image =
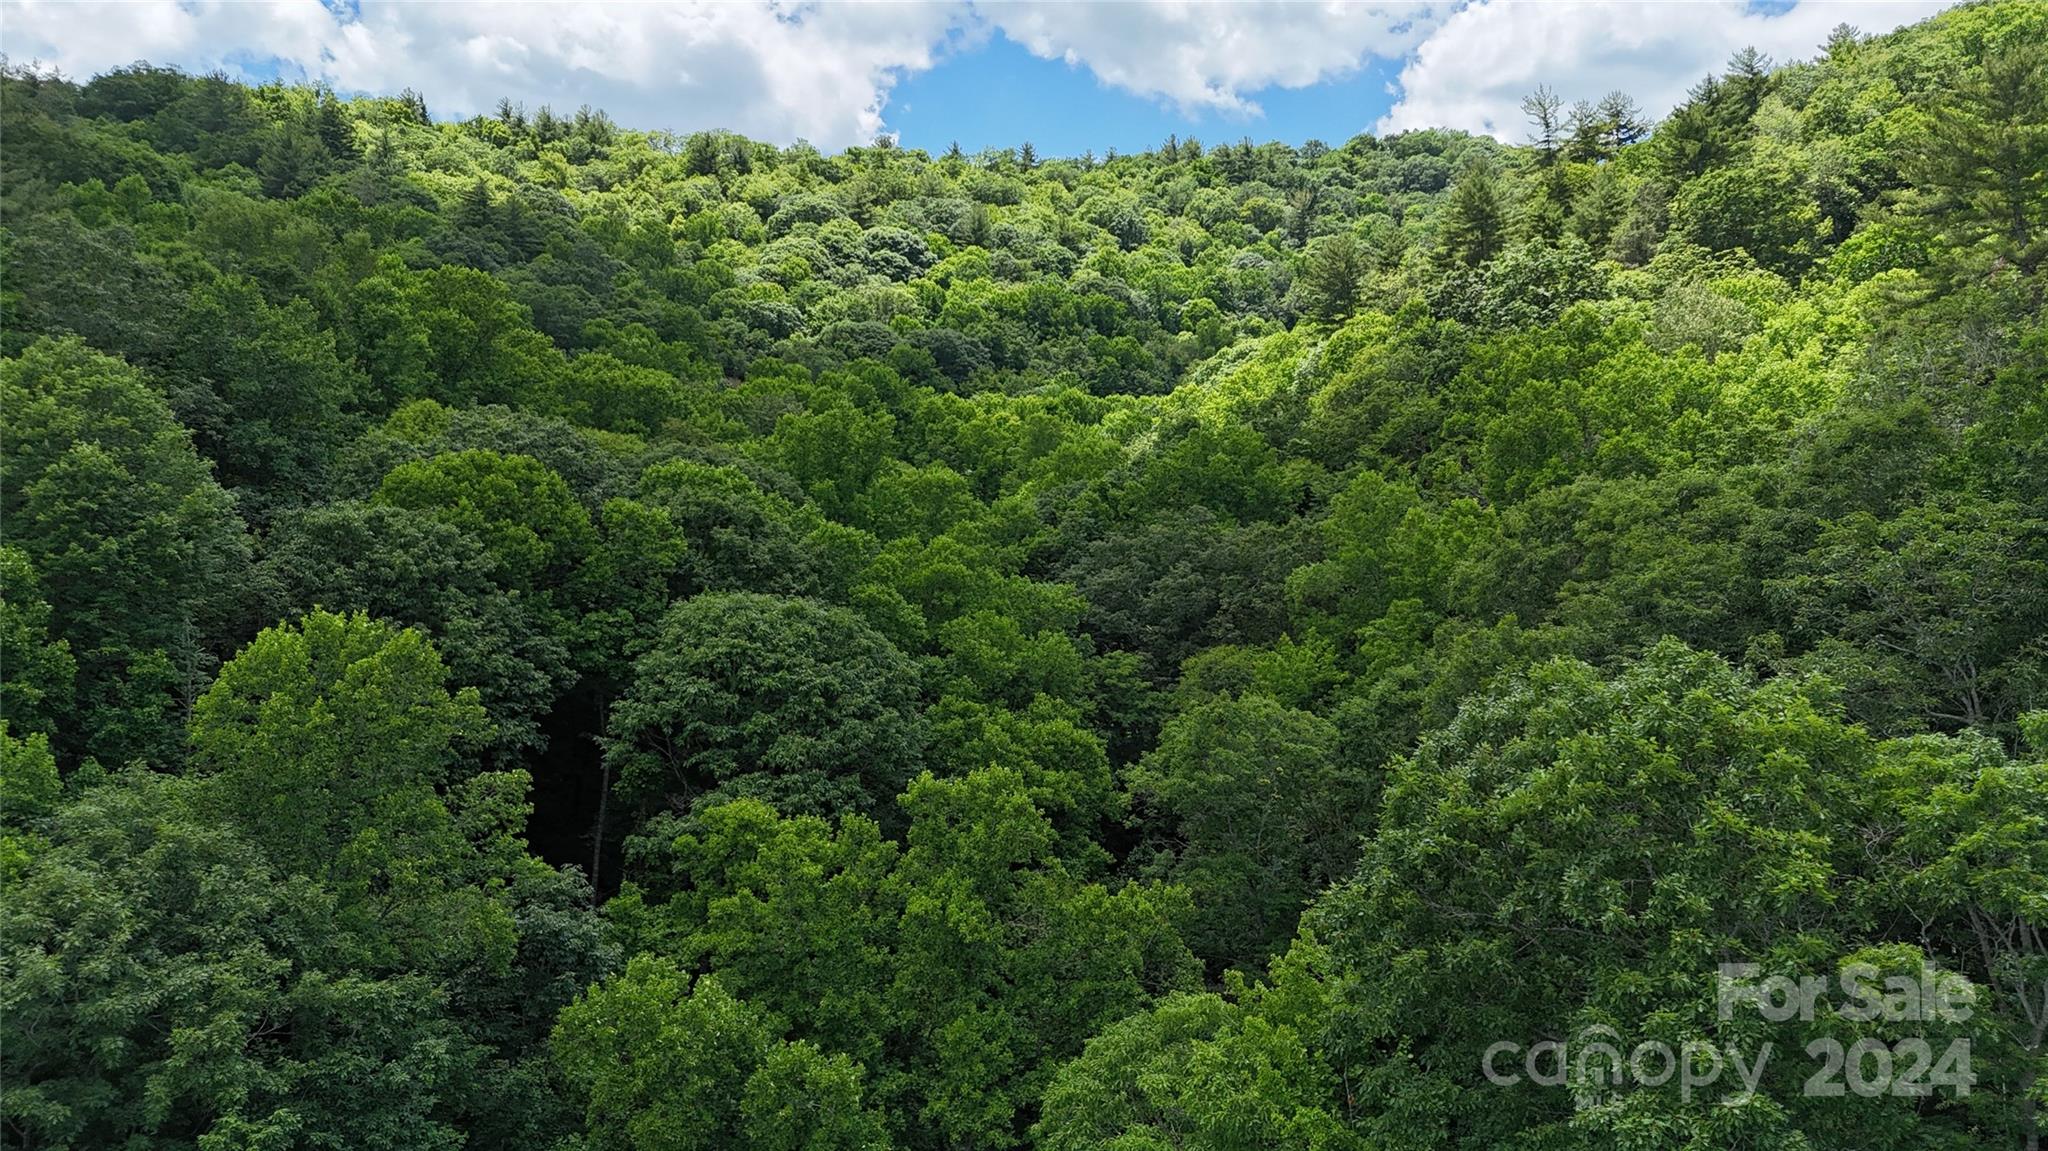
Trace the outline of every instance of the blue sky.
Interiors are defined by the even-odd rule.
[[[625,127],[684,131],[721,127],[780,144],[802,139],[831,150],[895,132],[906,145],[937,150],[956,140],[970,151],[1031,141],[1045,156],[1153,148],[1169,134],[1219,141],[1320,138],[1334,145],[1358,132],[1441,126],[1524,139],[1520,98],[1545,83],[1569,101],[1625,90],[1653,117],[1666,113],[1695,81],[1747,44],[1782,60],[1812,57],[1838,22],[1876,33],[1928,17],[1951,0],[1694,0],[1684,3],[1474,0],[1354,0],[1347,2],[1140,0],[1052,3],[1041,0],[917,0],[877,3],[813,0],[545,3],[414,3],[397,0],[130,0],[115,7],[48,0],[0,0],[0,51],[84,78],[139,59],[260,79],[275,75],[321,80],[346,93],[388,94],[415,87],[443,119],[491,111],[502,96],[533,106],[603,108]]]
[[[1015,147],[1027,140],[1043,155],[1145,151],[1173,136],[1198,138],[1211,145],[1249,137],[1261,142],[1277,138],[1296,145],[1314,137],[1335,145],[1371,128],[1395,103],[1389,86],[1399,69],[1395,63],[1375,59],[1348,73],[1295,89],[1271,86],[1243,93],[1261,108],[1258,114],[1203,108],[1185,109],[1173,101],[1110,87],[1082,65],[1042,58],[999,33],[985,43],[899,83],[891,93],[886,120],[904,146],[939,152],[956,140],[969,153],[992,147]]]

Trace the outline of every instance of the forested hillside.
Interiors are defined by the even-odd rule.
[[[729,135],[626,131],[588,107],[438,122],[420,97],[362,98],[135,66],[82,82],[14,63],[0,82],[0,671],[0,1140],[14,1148],[713,1149],[2033,1148],[2048,1075],[2048,5],[2003,0],[1875,38],[1844,28],[1800,64],[1742,55],[1658,123],[1623,94],[1575,107],[1534,92],[1526,145],[1438,130],[1301,145],[1173,141],[1140,156],[777,147]],[[1633,1042],[1775,1045],[1753,1091],[1639,1080],[1490,1083],[1486,1052],[1601,1029]],[[1940,968],[1970,981],[1974,1010],[1917,1024],[1826,1009],[1778,1022],[1723,1010],[1722,963],[1788,976]],[[1867,1043],[1906,1069],[1905,1039],[1967,1052],[1926,1090],[1812,1091],[1810,1042]]]

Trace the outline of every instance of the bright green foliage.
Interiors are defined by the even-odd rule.
[[[903,908],[888,884],[900,851],[870,820],[848,815],[836,827],[818,816],[781,817],[758,800],[743,799],[704,807],[681,823],[656,823],[648,838],[664,833],[671,837],[637,873],[651,887],[644,893],[630,885],[608,908],[635,942],[712,966],[736,993],[801,1025],[805,1036],[866,1063],[880,1058],[889,1023],[891,942]],[[657,891],[669,893],[665,904],[652,902]]]
[[[1327,1103],[1333,1087],[1328,1068],[1291,1027],[1273,1023],[1215,995],[1169,996],[1150,1012],[1121,1021],[1090,1042],[1083,1056],[1065,1065],[1048,1090],[1043,1115],[1035,1131],[1040,1146],[1057,1151],[1200,1149],[1206,1151],[1245,1147],[1316,1151],[1357,1146]]]
[[[835,827],[816,817],[781,818],[755,800],[699,807],[647,875],[673,894],[663,903],[631,887],[612,906],[634,939],[701,964],[744,999],[792,1023],[796,1035],[863,1063],[900,1143],[1012,1146],[1056,1059],[1074,1054],[1099,1027],[1142,1006],[1151,990],[1188,985],[1195,963],[1174,932],[1185,898],[1171,890],[1132,885],[1115,892],[1080,880],[1059,857],[1061,837],[1015,771],[989,767],[952,781],[920,776],[902,800],[908,826],[901,850],[864,817],[846,816]]]
[[[1072,705],[1041,695],[1023,709],[1012,709],[950,696],[926,712],[931,741],[928,758],[959,775],[985,766],[1012,770],[1024,781],[1033,803],[1073,838],[1072,849],[1086,853],[1093,850],[1098,821],[1120,810],[1120,798],[1114,794],[1105,744]]]
[[[480,271],[459,266],[414,272],[387,258],[374,274],[354,286],[349,303],[348,329],[355,360],[382,395],[399,399],[428,398],[459,404],[510,400],[548,388],[564,369],[560,353],[528,325],[528,311],[512,299],[502,283]]]
[[[903,799],[910,826],[894,881],[904,900],[893,991],[909,1042],[921,1121],[946,1141],[1009,1145],[1019,1113],[1042,1092],[1051,1059],[1073,1052],[1102,1025],[1141,1007],[1150,992],[1188,984],[1194,966],[1174,927],[1184,913],[1184,897],[1172,890],[1129,885],[1116,892],[1078,882],[1054,856],[1058,837],[1014,773],[990,768],[954,781],[920,777]]]
[[[384,965],[462,979],[458,1006],[479,1011],[477,1035],[504,1035],[504,1043],[532,1043],[532,1019],[520,1031],[520,1015],[556,1002],[575,989],[574,976],[549,988],[530,983],[548,969],[588,970],[595,942],[571,922],[555,920],[578,900],[575,888],[524,855],[525,773],[471,771],[461,754],[489,733],[473,692],[448,693],[440,660],[422,636],[354,617],[315,613],[300,627],[269,630],[228,665],[196,709],[193,726],[194,759],[206,776],[205,809],[243,829],[281,871],[314,879],[325,893],[334,952],[373,969]]]
[[[835,408],[815,413],[791,413],[778,420],[773,434],[764,442],[764,448],[828,515],[844,519],[855,497],[869,488],[885,461],[897,455],[892,432],[893,420],[885,414],[871,417],[853,408]]]
[[[7,730],[8,721],[0,719],[0,879],[11,886],[22,876],[31,860],[47,845],[39,832],[62,797],[62,785],[47,736],[37,732],[18,739]]]
[[[299,625],[268,629],[229,663],[195,706],[191,729],[195,768],[208,780],[207,798],[283,872],[316,877],[338,899],[337,910],[380,959],[390,947],[423,966],[478,961],[502,967],[512,946],[513,926],[505,909],[463,886],[464,859],[474,848],[468,837],[518,813],[490,811],[494,790],[514,781],[471,774],[464,753],[486,739],[489,730],[473,689],[450,694],[445,667],[423,635],[356,617],[314,612]]]
[[[377,502],[430,514],[466,532],[483,543],[509,585],[525,588],[559,581],[584,558],[591,545],[590,518],[561,477],[531,457],[471,449],[399,466],[386,476],[377,494]]]
[[[736,1146],[834,1151],[877,1151],[888,1146],[879,1115],[863,1107],[860,1068],[842,1056],[824,1057],[815,1046],[778,1040],[772,1019],[729,994],[713,976],[689,977],[659,958],[636,959],[625,972],[564,1011],[552,1041],[571,1087],[589,1099],[590,1146],[638,1151],[688,1151]]]
[[[1326,561],[1297,569],[1290,577],[1291,590],[1305,604],[1324,608],[1355,627],[1381,617],[1396,600],[1417,599],[1438,610],[1457,606],[1472,576],[1466,570],[1487,548],[1495,529],[1492,520],[1478,504],[1464,500],[1436,511],[1421,505],[1412,487],[1364,471],[1331,501],[1329,516],[1321,523]]]
[[[314,612],[299,625],[269,629],[223,667],[213,685],[195,706],[191,732],[197,768],[210,778],[227,809],[281,866],[295,870],[318,869],[346,861],[349,848],[385,810],[404,818],[419,795],[458,781],[465,748],[479,744],[489,731],[473,689],[450,694],[444,665],[423,634],[396,630],[365,617]]]
[[[1324,897],[1308,920],[1318,944],[1300,943],[1333,997],[1319,1042],[1346,1079],[1362,1133],[1431,1146],[1487,1146],[1509,1131],[1538,1132],[1563,1146],[1605,1146],[1647,1123],[1671,1132],[1682,1146],[1713,1146],[1731,1134],[1775,1146],[1804,1131],[1816,1146],[1859,1147],[1883,1133],[1914,1130],[1933,1146],[1959,1145],[1965,1131],[2011,1129],[2012,1110],[1979,1113],[1974,1098],[1917,1111],[1909,1101],[1812,1098],[1799,1090],[1811,1068],[1768,1067],[1759,1096],[1743,1105],[1639,1087],[1577,1112],[1569,1091],[1479,1087],[1483,1050],[1500,1039],[1533,1044],[1527,1021],[1547,1018],[1580,1043],[1596,1024],[1628,1037],[1776,1043],[1796,1052],[1822,1027],[1850,1042],[1862,1033],[1846,1018],[1770,1026],[1755,1014],[1715,1028],[1717,964],[1741,960],[1772,970],[1831,971],[1848,962],[1936,962],[1977,982],[1988,979],[1977,953],[1928,934],[1894,952],[1858,948],[1865,917],[1898,913],[1897,869],[1867,856],[1860,827],[1889,804],[1878,787],[1905,746],[1876,744],[1863,732],[1822,714],[1790,681],[1754,686],[1719,661],[1667,643],[1612,681],[1569,661],[1541,666],[1520,683],[1475,702],[1395,768],[1356,876]],[[1896,812],[1941,851],[1970,851],[1958,827]],[[1985,1052],[2001,1021],[1982,1015],[1959,1033]],[[1925,1033],[1938,1049],[1959,1032],[1938,1020]],[[2005,818],[2038,827],[2023,807]]]
[[[1946,953],[1968,963],[1972,975],[1990,990],[1985,1002],[1998,1059],[1991,1073],[2001,1095],[2020,1099],[2037,1090],[2048,1067],[2048,1028],[2037,1005],[2048,991],[2048,953],[2037,934],[2048,884],[2048,764],[2043,713],[2033,713],[2036,726],[2031,760],[2011,760],[1992,742],[1979,738],[1918,737],[1885,744],[1870,781],[1879,796],[1887,848],[1871,875],[1876,902],[1915,908],[1929,920],[1928,937]],[[1988,1126],[2011,1121],[1995,1109],[1984,1117]]]
[[[607,353],[599,352],[577,357],[562,374],[548,376],[526,402],[535,410],[563,416],[582,426],[640,435],[662,432],[671,421],[682,419],[691,408],[691,395],[674,376],[656,368],[627,363]]]
[[[5,771],[0,777],[0,816],[11,826],[27,826],[49,815],[60,799],[62,790],[55,762],[50,752],[47,737],[40,734],[29,734],[21,739],[0,731],[0,747],[5,747]]]
[[[771,1049],[762,1064],[748,1080],[742,1105],[743,1128],[748,1145],[766,1151],[879,1151],[890,1146],[881,1114],[863,1107],[860,1068],[842,1055],[826,1056],[810,1043],[784,1043]]]

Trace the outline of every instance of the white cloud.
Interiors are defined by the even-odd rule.
[[[437,115],[463,116],[492,109],[501,97],[566,109],[588,102],[632,127],[722,127],[781,142],[803,136],[827,147],[863,142],[881,132],[887,93],[901,75],[932,66],[944,45],[961,34],[967,12],[961,5],[864,3],[565,4],[402,3],[362,0],[358,11],[333,11],[314,0],[151,0],[105,5],[9,0],[0,10],[0,46],[15,60],[41,59],[81,78],[140,59],[198,70],[216,68],[247,74],[250,61],[282,60],[285,74],[326,81],[345,91],[387,93],[417,87]]]
[[[1548,84],[1566,100],[1596,99],[1613,88],[1628,92],[1647,112],[1660,117],[1683,100],[1687,90],[1709,72],[1719,73],[1732,53],[1750,45],[1780,61],[1816,57],[1834,25],[1847,22],[1869,33],[1883,32],[1927,17],[1955,0],[1901,0],[1840,3],[1808,0],[1776,15],[1735,2],[1651,3],[1522,3],[1482,0],[1453,13],[1420,46],[1399,76],[1400,99],[1376,127],[1382,132],[1437,126],[1486,132],[1519,144],[1528,134],[1519,101],[1540,84]]]
[[[1406,59],[1396,104],[1377,128],[1448,126],[1522,139],[1521,97],[1543,82],[1573,100],[1623,88],[1655,115],[1673,107],[1688,86],[1746,43],[1781,59],[1811,56],[1837,21],[1879,32],[1922,18],[1947,0],[1805,0],[1783,14],[1764,15],[1735,0],[1687,3],[1344,2],[1159,0],[1152,3],[934,0],[922,3],[762,0],[740,2],[434,3],[370,0],[329,8],[317,0],[136,0],[115,4],[0,0],[0,49],[19,62],[36,58],[81,78],[140,59],[198,70],[264,74],[274,60],[286,76],[325,80],[343,91],[383,93],[417,87],[438,116],[491,111],[500,97],[566,110],[588,102],[633,127],[728,128],[782,143],[803,136],[826,148],[863,142],[884,131],[889,94],[897,82],[998,31],[1040,56],[1087,68],[1106,85],[1173,102],[1188,113],[1260,114],[1254,94],[1270,87],[1300,88],[1349,74],[1373,58]]]
[[[1256,116],[1260,108],[1245,94],[1274,86],[1297,88],[1348,74],[1372,57],[1399,58],[1419,44],[1450,7],[1443,3],[1309,3],[1269,0],[1254,3],[1168,2],[1146,4],[1029,2],[980,4],[975,11],[990,25],[1039,56],[1086,67],[1105,83],[1141,95],[1167,98],[1188,111],[1219,111]]]

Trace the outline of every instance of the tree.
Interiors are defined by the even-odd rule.
[[[1298,567],[1288,575],[1287,591],[1298,607],[1338,636],[1345,636],[1385,614],[1398,600],[1413,599],[1431,610],[1452,610],[1482,576],[1475,564],[1483,558],[1497,530],[1495,517],[1469,499],[1441,507],[1424,506],[1408,482],[1388,480],[1373,471],[1361,471],[1346,488],[1332,498],[1328,516],[1319,524],[1325,559]]]
[[[1706,283],[1686,281],[1670,286],[1656,305],[1651,341],[1654,346],[1668,350],[1689,347],[1697,348],[1709,364],[1713,364],[1723,350],[1735,351],[1756,326],[1755,317],[1740,301]]]
[[[1367,256],[1355,238],[1347,232],[1319,239],[1308,248],[1296,284],[1305,311],[1315,319],[1325,322],[1340,322],[1352,314],[1357,307],[1358,295],[1368,270]]]
[[[1285,627],[1285,599],[1277,594],[1289,570],[1304,560],[1314,543],[1298,526],[1258,524],[1235,527],[1204,506],[1157,514],[1141,527],[1136,525],[1078,544],[1058,575],[1079,589],[1088,607],[1082,626],[1105,648],[1138,653],[1146,675],[1163,684],[1173,680],[1185,659],[1215,643],[1261,643],[1276,639]]]
[[[225,812],[281,869],[342,878],[366,860],[350,858],[361,851],[374,856],[403,845],[383,841],[396,828],[378,826],[395,818],[413,838],[453,829],[431,827],[440,792],[467,779],[466,755],[489,734],[474,688],[450,693],[440,656],[419,631],[394,629],[368,618],[315,611],[298,624],[269,628],[226,665],[193,711],[192,734],[195,764]]]
[[[1724,95],[1734,110],[1733,117],[1737,123],[1745,125],[1754,117],[1770,87],[1770,78],[1773,62],[1769,56],[1762,53],[1753,46],[1746,46],[1730,57],[1725,75]]]
[[[1292,936],[1298,913],[1316,893],[1348,872],[1370,791],[1364,780],[1347,778],[1340,766],[1336,730],[1325,721],[1259,694],[1200,703],[1172,718],[1162,727],[1156,748],[1128,773],[1131,791],[1152,813],[1159,840],[1151,870],[1189,892],[1198,912],[1185,933],[1191,949],[1217,967],[1255,971]]]
[[[1090,199],[1084,211],[1084,218],[1111,234],[1125,251],[1142,247],[1149,237],[1149,230],[1140,204],[1133,197],[1102,195]]]
[[[880,1151],[889,1145],[879,1113],[862,1106],[861,1068],[842,1055],[825,1056],[815,1046],[778,1039],[776,1026],[763,1013],[728,993],[714,976],[690,977],[665,960],[642,956],[620,974],[565,1010],[551,1040],[558,1062],[576,1092],[586,1099],[592,1147],[633,1151],[690,1151],[739,1145],[797,1151]]]
[[[1791,279],[1803,273],[1822,253],[1827,233],[1821,210],[1812,195],[1805,175],[1788,156],[1753,157],[1750,162],[1719,166],[1683,184],[1671,204],[1671,230],[1716,253],[1743,250],[1760,265]]]
[[[1057,161],[1031,146],[925,152],[887,134],[835,152],[714,132],[625,131],[592,106],[431,118],[422,102],[133,66],[87,82],[0,63],[0,559],[0,1144],[146,1151],[902,1146],[920,1151],[1742,1148],[1797,1151],[2025,1146],[2048,1088],[2043,1037],[2041,717],[2048,681],[2048,332],[2042,326],[2044,3],[1981,0],[1874,37],[1839,28],[1802,63],[1739,52],[1656,127],[1625,93],[1529,86],[1527,141],[1424,128],[1293,147],[1244,139]],[[1979,997],[1969,1020],[1721,1017],[1712,981],[1723,961],[1809,982],[1935,968]],[[1594,1077],[1612,1036],[1772,1056],[1754,1093]],[[1916,1048],[1970,1041],[1975,1089],[1909,1096]],[[1807,1092],[1808,1043],[1841,1041],[1848,1099]],[[1534,1082],[1524,1057],[1547,1039],[1571,1044],[1557,1088]],[[1522,1084],[1491,1083],[1482,1060],[1506,1039]]]
[[[1609,131],[1607,121],[1601,118],[1600,109],[1589,100],[1573,101],[1571,113],[1564,124],[1571,132],[1571,137],[1565,149],[1566,154],[1575,162],[1583,164],[1597,164],[1606,160],[1612,155],[1607,146]]]
[[[2019,713],[2036,705],[2046,676],[2038,639],[2048,628],[2048,615],[2032,589],[2048,576],[2048,525],[2016,506],[1965,496],[1937,497],[1883,521],[1867,512],[1851,513],[1825,527],[1812,549],[1792,561],[1769,589],[1800,635],[1813,645],[1810,664],[1827,670],[1849,688],[1856,713],[1881,731],[1909,731],[1922,722],[2009,734]]]
[[[843,519],[849,515],[857,497],[868,488],[886,461],[896,455],[893,418],[885,412],[870,414],[847,404],[816,412],[792,412],[781,416],[763,447],[827,514]]]
[[[1688,98],[1658,128],[1654,141],[1664,173],[1680,179],[1698,176],[1730,160],[1745,141],[1749,130],[1748,96],[1754,94],[1760,102],[1761,94],[1754,85],[1739,89],[1731,82],[1709,75],[1688,91]]]
[[[1528,118],[1532,129],[1531,142],[1536,145],[1540,164],[1547,167],[1556,164],[1561,142],[1560,133],[1560,113],[1563,106],[1563,100],[1546,85],[1540,85],[1534,92],[1522,99],[1521,109]]]
[[[253,488],[268,502],[298,502],[323,490],[326,467],[353,423],[344,413],[353,410],[366,383],[336,356],[332,334],[319,330],[313,308],[300,299],[281,309],[268,306],[252,279],[223,277],[195,289],[188,298],[171,374],[182,384],[172,395],[186,424],[196,430],[199,448],[215,460],[226,483]]]
[[[1442,233],[1442,247],[1447,257],[1468,267],[1476,267],[1497,255],[1505,243],[1506,209],[1491,165],[1483,160],[1474,160],[1465,166],[1452,189]]]
[[[490,734],[474,689],[448,690],[446,669],[423,635],[370,620],[315,611],[298,624],[268,629],[228,664],[195,709],[192,726],[195,812],[258,848],[279,882],[309,904],[291,908],[292,923],[317,934],[310,960],[294,960],[313,994],[332,981],[388,979],[418,1001],[412,1013],[453,1029],[453,1037],[436,1041],[461,1077],[422,1081],[477,1139],[514,1144],[561,1135],[568,1119],[544,1081],[539,1045],[557,1010],[614,959],[589,910],[589,888],[577,877],[555,871],[526,853],[529,778],[524,771],[479,770],[474,755]]]
[[[1607,249],[1611,257],[1627,266],[1642,266],[1653,257],[1668,225],[1670,188],[1658,180],[1647,180],[1637,186],[1620,226]]]
[[[541,600],[508,587],[499,566],[478,538],[432,513],[376,504],[337,502],[278,517],[259,569],[260,584],[274,595],[267,612],[272,618],[296,618],[318,607],[345,614],[361,613],[426,633],[445,660],[453,682],[475,688],[495,732],[491,747],[506,753],[539,748],[544,742],[540,723],[577,675],[570,645],[580,637],[570,623]],[[632,585],[614,570],[596,585],[625,593]]]
[[[260,153],[257,167],[264,193],[274,199],[292,199],[303,195],[319,180],[326,165],[327,155],[313,126],[295,119],[272,125]]]
[[[1597,116],[1606,133],[1605,142],[1611,151],[1616,152],[1645,138],[1650,133],[1650,124],[1634,100],[1624,92],[1616,90],[1606,94],[1597,104]]]
[[[1607,293],[1607,276],[1592,250],[1572,236],[1547,244],[1524,242],[1510,246],[1485,269],[1480,297],[1480,311],[1475,315],[1453,317],[1485,327],[1527,328],[1554,322],[1576,303],[1603,298]]]
[[[492,225],[494,218],[492,194],[488,182],[480,175],[463,193],[454,214],[454,220],[463,227],[480,232],[488,230]]]
[[[1930,1141],[1963,1140],[1977,1118],[1903,1098],[1822,1097],[1803,1090],[1811,1067],[1767,1065],[1754,1096],[1683,1097],[1671,1084],[1620,1089],[1574,1050],[1607,1034],[1679,1043],[1708,1036],[1749,1053],[1766,1040],[1796,1051],[1823,1033],[1848,1046],[1885,1026],[1836,1014],[1771,1024],[1759,1012],[1722,1016],[1718,964],[1735,957],[1768,972],[1837,972],[1857,961],[1915,973],[1934,963],[1956,980],[1958,958],[1917,933],[1900,904],[1840,906],[1840,893],[1886,871],[1864,853],[1863,820],[1884,806],[1866,782],[1877,748],[1866,732],[1828,716],[1797,681],[1754,684],[1718,660],[1667,641],[1609,680],[1582,663],[1558,661],[1467,702],[1457,719],[1392,768],[1377,830],[1365,844],[1357,877],[1327,893],[1306,919],[1299,957],[1330,1001],[1313,1015],[1329,1021],[1321,1047],[1343,1080],[1361,1138],[1420,1137],[1450,1148],[1552,1138],[1606,1146],[1630,1130],[1658,1130],[1679,1141],[1739,1137],[1759,1145],[1794,1145],[1812,1130],[1844,1149],[1909,1131]],[[1504,1037],[1523,1045],[1565,1035],[1567,1090],[1480,1084],[1484,1051]],[[1936,1052],[1956,1037],[1992,1047],[1991,1020],[1917,1022]],[[1865,949],[1864,915],[1904,915],[1891,949]],[[1980,1129],[2017,1132],[2017,1107]]]
[[[937,780],[927,773],[911,783],[902,803],[910,824],[895,878],[904,899],[892,995],[921,1126],[939,1140],[1002,1147],[1016,1145],[1055,1065],[1108,1023],[1142,1008],[1154,990],[1188,987],[1195,964],[1173,929],[1186,904],[1178,892],[1134,883],[1115,891],[1078,881],[1057,858],[1058,833],[1031,802],[1022,778],[1003,769],[983,769],[957,779]]]
[[[532,310],[513,299],[506,285],[481,270],[464,267],[438,267],[415,273],[391,256],[350,290],[347,348],[387,402],[426,397],[462,407],[478,402],[503,402],[537,391],[563,370],[562,355],[532,324]]]
[[[463,1146],[459,1101],[450,1098],[470,1056],[458,1031],[441,1016],[436,989],[422,979],[371,972],[348,964],[346,945],[323,931],[316,910],[326,894],[275,872],[235,824],[217,820],[200,799],[201,783],[147,772],[130,772],[86,790],[48,815],[47,840],[8,881],[9,897],[0,913],[8,953],[0,988],[9,1006],[0,1023],[8,1090],[3,1108],[10,1137],[41,1145],[171,1147],[320,1143],[370,1148],[454,1149]]]
[[[0,547],[0,668],[6,669],[0,681],[0,716],[21,736],[57,734],[61,721],[71,713],[77,665],[66,640],[51,636],[51,610],[25,553],[14,547]]]
[[[1630,204],[1629,190],[1624,178],[1616,167],[1605,164],[1594,176],[1573,202],[1570,223],[1571,231],[1595,253],[1605,253],[1627,215]]]
[[[63,784],[47,736],[35,731],[17,739],[10,731],[11,720],[0,718],[0,879],[12,886],[25,875],[29,867],[48,846],[46,834],[50,819],[63,798]]]
[[[1061,834],[1033,801],[1025,777],[1007,768],[979,768],[957,778],[918,777],[900,800],[907,826],[900,849],[867,817],[781,817],[754,799],[699,805],[647,854],[646,889],[629,887],[616,902],[621,923],[638,938],[714,966],[736,994],[789,1020],[796,1038],[865,1064],[897,1139],[911,1145],[1016,1146],[1056,1063],[1079,1053],[1087,1036],[1146,1005],[1154,989],[1187,988],[1198,969],[1173,929],[1186,900],[1174,890],[1134,883],[1111,890],[1080,879],[1061,856]]]
[[[701,591],[755,590],[783,594],[802,594],[818,590],[818,558],[810,548],[798,509],[786,498],[763,487],[737,466],[675,460],[649,467],[641,476],[637,488],[639,502],[666,510],[675,528],[690,543],[685,569],[690,588]]]
[[[67,643],[78,668],[79,723],[63,728],[59,745],[67,757],[95,755],[112,764],[135,756],[164,760],[176,758],[176,709],[195,696],[213,657],[235,636],[249,548],[231,499],[217,484],[165,404],[134,369],[72,340],[38,342],[0,366],[0,405],[10,418],[7,453],[0,461],[0,509],[9,542],[27,558],[48,597],[50,635]]]
[[[811,601],[742,592],[700,595],[675,606],[661,622],[654,644],[636,663],[631,686],[611,710],[604,750],[623,797],[646,806],[663,802],[684,806],[715,788],[722,795],[755,795],[791,814],[881,810],[917,769],[923,739],[914,708],[918,681],[914,665],[852,612]]]
[[[2038,43],[2024,43],[1985,55],[1980,64],[1963,72],[1952,85],[1937,86],[1926,128],[1906,153],[1906,169],[1917,187],[1919,209],[1948,230],[1948,249],[1977,269],[1995,261],[2010,263],[2024,275],[2033,276],[2048,253],[2048,129],[2038,111],[2048,100],[2048,50]]]
[[[1914,907],[1945,951],[1992,994],[1980,1007],[1993,1013],[1992,1028],[2001,1043],[1994,1070],[1994,1089],[2015,1102],[2022,1143],[2031,1149],[2039,1143],[2038,1092],[2048,1046],[2048,947],[2043,947],[2041,893],[2048,877],[2048,762],[2011,760],[1992,742],[1973,734],[1950,738],[1926,736],[1887,743],[1867,782],[1883,799],[1880,832],[1886,855],[1872,871],[1873,903]],[[2048,749],[2048,713],[2036,712],[2030,718],[2035,756]]]
[[[1181,1147],[1344,1148],[1352,1145],[1330,1101],[1334,1091],[1330,1069],[1297,1031],[1214,995],[1176,994],[1147,1012],[1115,1023],[1090,1042],[1082,1055],[1062,1067],[1048,1089],[1041,1118],[1033,1131],[1038,1146],[1050,1151],[1106,1151],[1110,1148]]]
[[[589,554],[593,537],[589,515],[559,475],[534,458],[475,448],[402,464],[385,476],[375,497],[379,504],[428,513],[482,541],[508,586],[531,589],[558,584]]]
[[[669,373],[648,367],[626,364],[608,353],[596,352],[578,356],[563,375],[550,377],[526,401],[537,410],[561,416],[582,426],[643,436],[661,433],[671,421],[685,417],[692,400],[684,385]]]

